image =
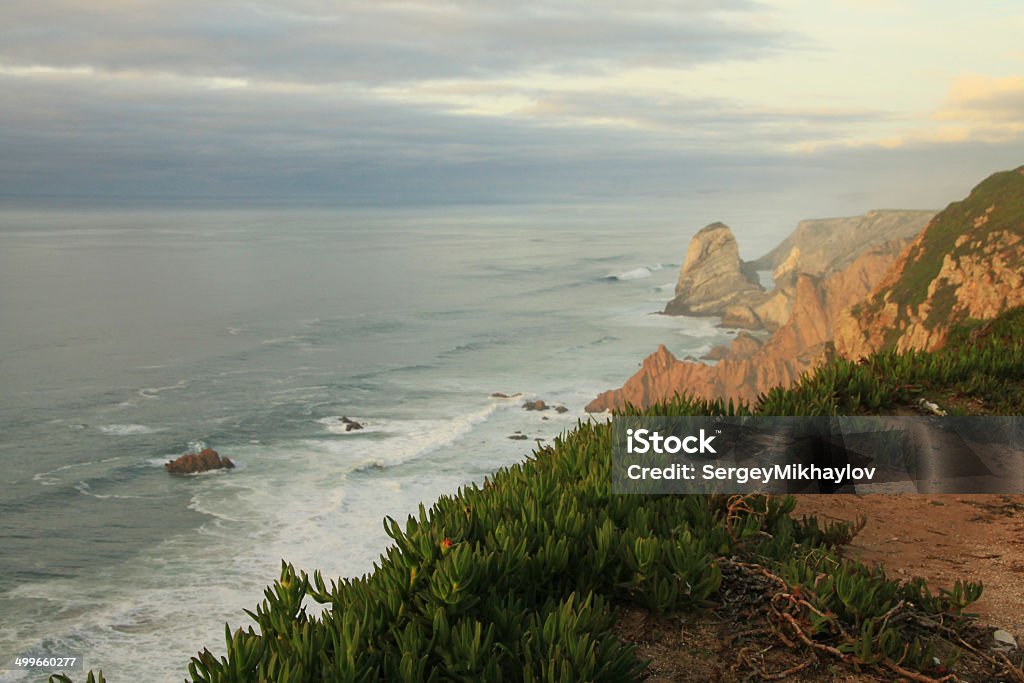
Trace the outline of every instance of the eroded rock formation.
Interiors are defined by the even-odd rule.
[[[750,271],[744,272],[737,243],[729,227],[717,222],[704,227],[692,238],[676,285],[675,296],[666,306],[665,312],[671,315],[720,316],[729,306],[743,301],[753,295],[761,295],[764,291]]]

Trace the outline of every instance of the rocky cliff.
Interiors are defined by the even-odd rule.
[[[793,232],[771,251],[748,264],[754,270],[772,270],[777,286],[793,281],[799,272],[819,276],[842,270],[851,264],[856,257],[874,244],[899,239],[906,239],[916,237],[934,215],[935,211],[889,210],[874,210],[858,216],[809,220],[801,221]]]
[[[722,308],[723,320],[759,323],[772,316],[786,320],[760,347],[748,338],[738,338],[728,350],[716,349],[710,356],[721,360],[714,366],[675,358],[664,346],[645,360],[641,368],[622,388],[603,393],[587,407],[592,412],[620,407],[626,402],[643,407],[683,392],[706,398],[733,397],[750,401],[772,386],[787,386],[835,353],[857,358],[885,348],[932,350],[942,345],[951,326],[967,319],[990,319],[1011,308],[1024,305],[1024,172],[1024,168],[995,174],[976,187],[964,201],[954,203],[928,220],[930,212],[904,211],[877,211],[855,218],[803,222],[786,241],[757,261],[744,264],[735,257],[734,274],[773,266],[777,287],[772,293],[747,290],[745,295]],[[871,247],[882,235],[898,237]],[[907,236],[921,225],[926,225],[915,237]],[[718,301],[728,298],[719,291]]]
[[[761,295],[764,290],[757,282],[756,273],[744,268],[740,257],[737,243],[729,227],[717,222],[704,227],[692,238],[676,285],[675,296],[666,306],[665,313],[672,315],[691,315],[698,316],[721,315],[728,307],[753,295]]]
[[[866,300],[842,315],[838,321],[835,341],[838,352],[849,357],[860,357],[885,348],[930,350],[942,346],[950,326],[967,318],[990,319],[1009,308],[1024,304],[1024,166],[1014,170],[994,174],[973,189],[965,200],[951,204],[936,216],[904,252],[884,279]]]
[[[721,223],[711,223],[692,237],[676,286],[675,297],[666,306],[665,313],[672,315],[720,316],[725,326],[754,330],[775,331],[785,324],[791,315],[796,277],[800,273],[823,277],[847,268],[858,256],[875,244],[916,236],[935,213],[928,211],[876,210],[860,216],[801,221],[793,232],[774,249],[755,261],[745,262],[740,259],[738,245],[729,227]],[[772,270],[776,287],[768,292],[758,283],[758,270]]]
[[[877,286],[910,240],[894,240],[871,248],[842,270],[824,278],[806,274],[799,274],[792,286],[792,311],[788,320],[762,345],[753,344],[745,335],[738,336],[727,353],[716,353],[722,359],[714,366],[698,362],[678,359],[663,345],[643,362],[641,369],[628,380],[622,388],[604,392],[585,408],[592,412],[620,408],[627,402],[637,406],[645,406],[671,398],[677,393],[687,393],[706,398],[731,397],[751,401],[771,386],[789,386],[804,372],[824,363],[834,352],[832,342],[835,323],[843,310],[861,300]]]

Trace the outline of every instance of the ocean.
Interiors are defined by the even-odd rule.
[[[690,215],[612,206],[479,206],[382,209],[0,211],[0,670],[20,653],[77,654],[112,681],[185,679],[188,659],[204,646],[221,655],[225,623],[241,627],[284,561],[335,577],[365,574],[388,544],[381,522],[386,515],[402,520],[419,507],[516,461],[589,416],[582,407],[600,391],[620,385],[661,342],[680,357],[701,354],[732,337],[713,320],[654,316],[670,297],[691,234],[715,216],[696,206]],[[207,445],[236,462],[237,469],[184,477],[167,475],[162,466],[169,459]],[[747,227],[781,236],[792,224],[751,207]],[[522,410],[521,402],[539,398],[568,412]],[[366,429],[345,433],[340,417],[357,419]],[[8,670],[0,681],[36,680]]]

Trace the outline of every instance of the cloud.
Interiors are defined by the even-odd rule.
[[[27,195],[307,198],[323,201],[549,196],[564,193],[601,197],[617,190],[646,194],[685,184],[692,188],[719,187],[723,181],[765,187],[796,178],[823,158],[839,164],[832,152],[863,144],[892,148],[1016,139],[1020,90],[1014,79],[960,83],[941,110],[914,110],[885,97],[867,97],[875,78],[857,80],[852,70],[838,79],[834,69],[845,53],[814,32],[789,29],[792,7],[737,0],[636,0],[528,0],[522,3],[446,0],[313,1],[82,0],[14,1],[0,5],[0,193],[10,198]]]
[[[8,97],[0,108],[0,130],[19,132],[0,139],[5,155],[0,167],[0,189],[10,196],[25,193],[188,196],[318,196],[328,201],[349,196],[387,197],[390,190],[420,198],[446,194],[467,198],[475,191],[492,196],[558,191],[559,184],[537,179],[556,178],[573,192],[603,193],[610,183],[642,192],[642,183],[665,187],[644,177],[675,174],[677,181],[702,173],[713,186],[716,166],[723,164],[735,178],[735,154],[752,164],[777,162],[775,152],[803,139],[810,129],[823,138],[837,122],[880,116],[879,112],[835,111],[823,109],[760,111],[727,99],[580,90],[525,89],[507,113],[492,116],[463,110],[456,98],[467,97],[474,106],[502,92],[491,83],[464,83],[449,90],[429,82],[423,88],[388,91],[349,84],[319,84],[196,77],[128,70],[113,72],[71,68],[0,69],[0,85]],[[416,174],[451,178],[427,187]]]
[[[808,153],[814,153],[834,145],[849,147],[878,147],[889,149],[958,143],[1024,143],[1024,76],[996,77],[978,74],[961,74],[952,79],[943,102],[939,106],[916,117],[893,118],[899,130],[835,142],[815,140],[798,145],[798,149]]]
[[[973,74],[966,74],[958,77],[952,84],[945,104],[935,115],[935,120],[953,123],[948,129],[959,131],[965,138],[999,142],[1017,139],[1024,133],[1024,76],[995,77]]]
[[[5,3],[0,13],[3,61],[9,65],[82,66],[114,71],[129,69],[238,78],[318,82],[358,82],[376,84],[427,78],[476,77],[540,68],[558,70],[600,70],[609,64],[685,65],[724,59],[748,59],[780,47],[788,38],[782,31],[762,29],[748,19],[761,8],[748,0],[665,2],[642,0],[630,3],[534,0],[520,3],[490,2],[355,0],[329,4],[307,0],[273,3],[191,0],[141,2],[61,0],[43,3],[20,0]]]

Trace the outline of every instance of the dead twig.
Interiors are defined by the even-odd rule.
[[[943,677],[938,679],[906,669],[891,660],[887,658],[882,660],[882,664],[901,676],[913,681],[920,683],[951,683],[961,681],[956,675],[951,673]]]
[[[1004,652],[999,652],[998,654],[1001,659],[1007,673],[1012,675],[1015,679],[1021,683],[1024,683],[1024,669],[1013,664]]]
[[[817,661],[817,658],[813,655],[805,661],[784,670],[778,672],[770,673],[761,669],[756,671],[757,677],[767,680],[780,680],[799,672],[805,669],[809,666]]]

